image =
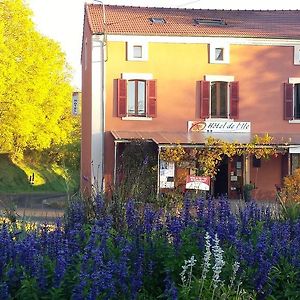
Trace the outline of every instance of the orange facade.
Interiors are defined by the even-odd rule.
[[[147,47],[147,60],[128,61],[128,43],[132,41],[132,36],[125,37],[121,36],[110,39],[108,34],[106,43],[103,47],[104,55],[103,65],[104,75],[104,91],[102,100],[105,104],[104,117],[104,147],[103,176],[108,185],[113,183],[115,168],[115,142],[111,131],[146,132],[187,132],[188,121],[194,121],[201,120],[200,104],[200,82],[212,78],[232,78],[231,81],[238,82],[239,91],[238,108],[238,118],[231,119],[235,122],[251,122],[251,133],[266,133],[280,135],[287,139],[290,134],[296,134],[300,132],[300,122],[291,122],[284,119],[284,83],[288,83],[290,78],[300,78],[300,66],[294,63],[294,46],[290,43],[261,43],[250,39],[231,41],[225,37],[221,40],[228,44],[229,58],[228,63],[210,63],[210,43],[192,40],[181,41],[181,37],[164,40],[163,36],[158,40],[152,37],[141,36],[143,47]],[[118,113],[118,93],[117,80],[126,77],[124,74],[129,74],[132,78],[137,79],[145,74],[156,81],[156,116],[151,118],[140,117],[132,118],[120,117]],[[291,169],[291,160],[288,149],[285,155],[280,155],[269,160],[262,160],[259,167],[253,165],[250,159],[247,163],[243,161],[243,170],[239,171],[243,185],[250,181],[256,185],[254,197],[258,199],[269,199],[274,197],[275,192],[274,185],[282,183],[282,179]],[[92,60],[88,58],[91,54],[91,46],[83,47],[82,60],[87,58],[86,67],[83,66],[83,83],[82,134],[83,138],[82,149],[82,176],[92,177],[90,166],[91,162],[91,124],[89,120],[92,109],[92,74],[91,70]],[[227,190],[229,195],[237,197],[231,177],[236,175],[236,168],[228,165],[228,185]],[[84,31],[83,46],[86,38],[90,44],[92,35],[86,23]],[[133,41],[138,41],[138,37],[134,37]]]

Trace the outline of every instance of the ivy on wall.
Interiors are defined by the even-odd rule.
[[[238,156],[245,155],[253,155],[257,158],[262,158],[266,159],[272,156],[276,156],[284,150],[277,148],[279,147],[273,144],[272,145],[273,137],[268,134],[261,136],[255,135],[250,143],[246,144],[242,144],[238,142],[227,142],[211,137],[207,138],[203,147],[185,148],[179,144],[175,147],[167,147],[163,149],[160,154],[160,159],[167,161],[172,161],[176,163],[183,161],[195,161],[199,164],[202,175],[205,176],[215,177],[217,173],[218,167],[225,155],[229,158],[238,155]]]

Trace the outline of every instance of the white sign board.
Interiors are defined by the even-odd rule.
[[[80,103],[81,93],[77,92],[73,92],[72,99],[72,115],[74,115],[75,116],[80,114]]]
[[[299,154],[300,152],[300,147],[298,146],[290,146],[289,151],[289,153],[295,154]]]
[[[161,160],[160,161],[160,188],[174,188],[175,184],[174,186],[175,167],[175,163],[173,162],[169,162]]]
[[[187,176],[186,181],[186,189],[192,189],[209,191],[210,185],[210,177],[200,176]]]
[[[232,132],[241,133],[249,133],[251,130],[251,124],[252,123],[248,122],[223,121],[215,121],[210,120],[206,121],[188,121],[188,131],[191,132],[206,132],[213,133],[211,132],[220,133],[229,133],[227,132],[234,133]]]

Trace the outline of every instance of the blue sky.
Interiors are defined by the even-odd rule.
[[[81,85],[81,67],[80,62],[82,33],[84,4],[85,2],[92,3],[97,3],[96,1],[76,0],[24,0],[33,11],[34,15],[33,19],[36,24],[38,30],[45,35],[52,38],[61,44],[62,50],[66,53],[68,62],[73,67],[73,85],[80,89]],[[133,1],[127,0],[112,0],[108,1],[104,0],[104,4],[117,4],[122,5],[145,6],[170,7],[197,8],[226,9],[300,9],[300,1],[296,0],[286,0],[282,1],[270,0],[253,0],[249,1],[237,0],[153,0],[137,0]]]

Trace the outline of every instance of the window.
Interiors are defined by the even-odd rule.
[[[296,169],[300,168],[300,154],[298,153],[291,153],[291,165],[292,169],[291,167],[292,171],[291,169],[292,173],[291,171],[292,175]]]
[[[136,117],[141,118],[145,117],[152,118],[156,117],[156,80],[150,79],[134,79],[130,77],[127,79],[117,79],[117,95],[118,117]]]
[[[294,65],[300,65],[300,46],[294,46]]]
[[[284,119],[287,120],[300,120],[300,78],[289,78],[289,83],[285,83],[284,86]]]
[[[232,76],[206,76],[206,79],[211,79],[211,81],[200,81],[200,118],[238,118],[239,109],[239,83],[234,80]]]
[[[142,80],[129,80],[127,83],[127,112],[129,116],[146,116],[146,81]]]
[[[210,63],[227,64],[229,63],[229,45],[222,42],[217,42],[215,43],[211,43],[209,46],[209,61]]]
[[[157,18],[149,18],[150,22],[153,24],[165,24],[166,22],[164,18],[160,18],[156,17]]]
[[[127,44],[127,60],[130,61],[147,61],[148,59],[148,46],[147,42],[139,41],[128,41]]]
[[[142,58],[142,46],[138,45],[134,45],[133,48],[133,57],[136,58]]]
[[[215,48],[215,60],[218,61],[223,61],[224,59],[224,49],[222,48]]]
[[[219,19],[209,19],[197,18],[193,20],[196,25],[200,25],[217,26],[225,26],[226,24],[225,20]]]
[[[228,83],[226,82],[211,82],[211,101],[210,99],[211,105],[211,117],[214,118],[227,118],[228,114],[227,112],[228,102]]]

